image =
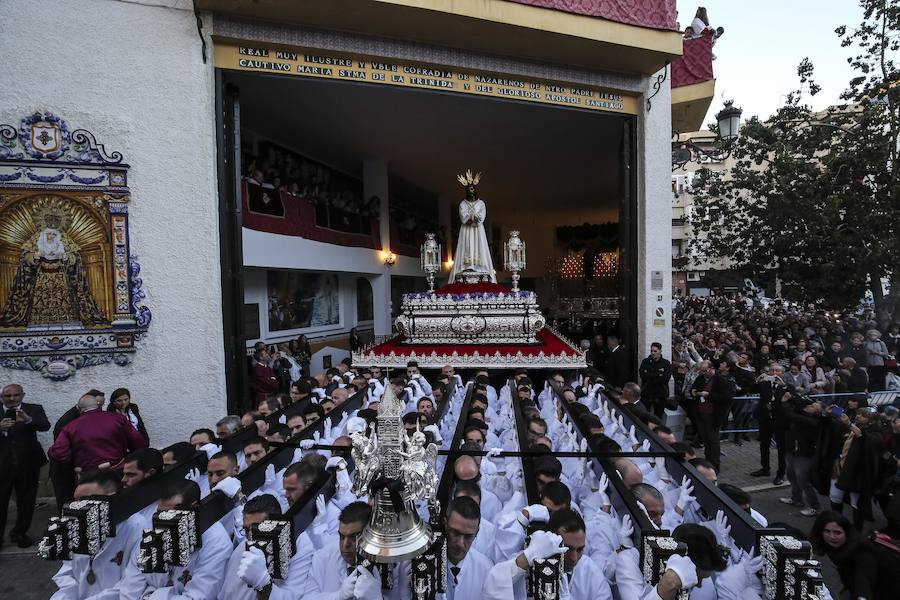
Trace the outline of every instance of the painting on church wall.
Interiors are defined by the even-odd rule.
[[[142,302],[145,298],[138,260],[129,246],[128,207],[131,197],[127,184],[128,166],[119,152],[108,153],[89,131],[81,129],[70,130],[65,120],[52,114],[36,112],[21,119],[17,127],[0,123],[0,363],[1,367],[37,371],[50,379],[63,380],[80,368],[110,362],[122,365],[130,363],[138,341],[147,331],[151,318],[150,310]]]
[[[268,312],[268,328],[270,332],[297,329],[303,329],[340,324],[339,282],[336,274],[270,270],[267,273]]]

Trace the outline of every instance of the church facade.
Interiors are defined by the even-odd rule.
[[[358,1],[218,0],[49,2],[11,0],[0,5],[0,17],[10,33],[0,41],[8,59],[1,65],[0,114],[0,372],[4,381],[23,383],[28,399],[44,404],[49,415],[61,415],[85,390],[129,387],[154,440],[165,443],[187,438],[194,423],[212,423],[245,402],[247,351],[255,343],[286,344],[305,334],[311,345],[310,368],[316,372],[349,356],[351,328],[366,342],[389,335],[402,293],[426,290],[418,254],[427,232],[442,244],[441,282],[450,278],[460,221],[456,210],[466,193],[456,178],[467,169],[482,173],[479,192],[487,207],[478,243],[493,256],[494,278],[505,285],[511,276],[501,269],[503,242],[515,231],[529,247],[521,287],[538,291],[548,320],[572,337],[617,330],[636,359],[655,340],[669,348],[671,292],[670,143],[674,110],[667,65],[682,55],[682,37],[676,30],[674,0],[572,3],[554,0],[498,0],[464,3],[435,0]],[[683,104],[708,102],[712,92],[706,89]]]

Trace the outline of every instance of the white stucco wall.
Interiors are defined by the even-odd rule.
[[[17,125],[20,118],[36,110],[48,110],[68,121],[71,128],[88,128],[109,151],[120,151],[129,165],[131,249],[142,265],[142,276],[153,321],[130,366],[120,367],[112,363],[83,369],[64,382],[53,382],[35,373],[0,369],[0,383],[16,381],[24,385],[28,400],[42,404],[53,422],[87,389],[98,388],[109,394],[115,387],[127,386],[141,409],[154,446],[160,446],[186,438],[195,427],[212,425],[225,411],[217,202],[213,71],[211,62],[203,64],[194,14],[189,0],[168,1],[169,8],[142,3],[107,0],[6,0],[0,3],[0,21],[4,35],[0,36],[0,122]]]
[[[651,110],[647,110],[645,99],[653,90],[649,82],[656,82],[655,74],[648,79],[648,90],[641,99],[638,133],[638,182],[637,237],[638,257],[637,312],[638,342],[637,355],[639,359],[649,354],[649,347],[652,342],[661,342],[664,355],[669,357],[671,353],[671,240],[672,236],[671,175],[671,101],[670,77],[666,79],[658,93],[651,101]],[[651,289],[653,271],[660,271],[662,276],[662,289]],[[656,314],[658,309],[662,309],[662,317]]]

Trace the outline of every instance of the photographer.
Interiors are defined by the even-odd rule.
[[[780,404],[783,397],[789,393],[787,386],[783,378],[784,370],[780,364],[774,363],[769,366],[769,372],[762,375],[756,380],[759,387],[760,399],[757,405],[755,415],[759,424],[759,437],[761,468],[749,474],[755,477],[770,475],[770,447],[773,437],[776,442],[778,454],[778,467],[774,481],[776,485],[780,485],[783,481],[786,468],[784,436],[784,426]]]
[[[812,401],[808,397],[785,395],[782,400],[787,427],[785,437],[786,473],[791,485],[791,496],[778,498],[782,503],[802,507],[799,514],[809,517],[816,516],[820,510],[818,494],[811,481],[811,475],[816,454],[816,442],[822,414],[821,403]]]

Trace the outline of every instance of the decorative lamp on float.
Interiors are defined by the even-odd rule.
[[[519,231],[512,230],[508,241],[504,243],[504,268],[511,273],[512,283],[512,292],[519,292],[518,285],[520,275],[518,274],[526,268],[526,245],[519,237]]]
[[[395,265],[397,256],[392,252],[388,250],[382,250],[381,255],[382,259],[385,266],[391,267]]]
[[[441,245],[436,241],[434,233],[426,233],[426,240],[421,246],[421,266],[426,275],[429,285],[429,292],[434,292],[434,287],[435,275],[441,268]]]

